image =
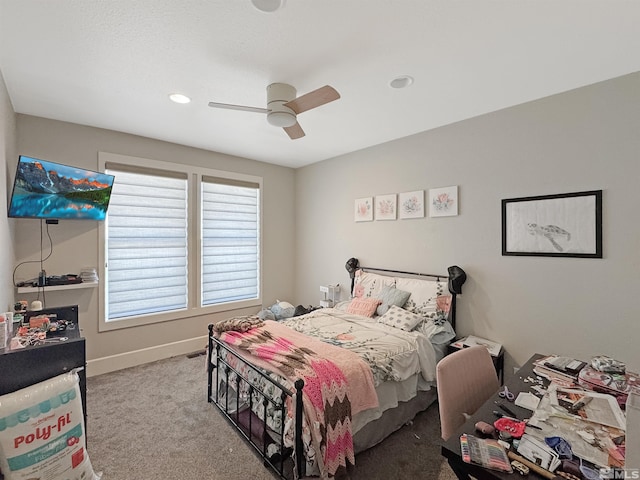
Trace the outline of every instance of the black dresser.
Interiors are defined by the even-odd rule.
[[[43,314],[56,314],[58,319],[64,319],[71,323],[64,332],[49,336],[46,343],[14,350],[0,349],[0,395],[10,393],[70,371],[77,368],[82,368],[78,373],[82,404],[86,422],[86,355],[85,340],[81,335],[78,320],[78,305],[48,308],[35,312],[28,312],[25,316],[27,320],[31,316]],[[67,340],[60,340],[65,336]]]

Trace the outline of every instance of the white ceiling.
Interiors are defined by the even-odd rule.
[[[274,13],[261,13],[247,0],[0,0],[0,66],[15,112],[120,131],[291,167],[298,167],[528,101],[640,70],[640,0],[287,0],[284,8]],[[281,129],[268,124],[263,114],[209,108],[208,101],[265,107],[267,85],[274,82],[291,83],[301,95],[329,83],[339,91],[342,98],[297,117],[307,136],[293,142]],[[398,75],[413,75],[415,83],[407,89],[391,89],[388,83]],[[181,92],[193,98],[191,104],[179,105],[168,100],[171,92]]]

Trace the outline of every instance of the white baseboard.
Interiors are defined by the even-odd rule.
[[[207,335],[203,336],[162,345],[142,349],[87,361],[87,376],[90,377],[159,360],[202,350],[207,346]]]

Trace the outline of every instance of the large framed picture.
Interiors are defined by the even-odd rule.
[[[502,199],[502,255],[596,258],[602,258],[602,190],[508,199]]]

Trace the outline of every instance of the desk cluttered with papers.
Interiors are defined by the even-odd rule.
[[[514,478],[510,475],[515,471],[533,478],[593,480],[615,478],[640,478],[640,470],[625,462],[627,451],[627,419],[625,413],[628,401],[640,395],[640,378],[635,374],[626,372],[624,365],[606,357],[595,357],[589,363],[554,355],[535,355],[453,435],[442,445],[442,452],[459,478],[466,478],[469,473],[479,480]]]

